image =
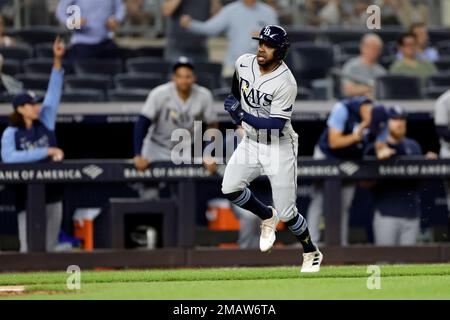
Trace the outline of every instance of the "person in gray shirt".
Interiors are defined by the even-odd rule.
[[[440,139],[441,148],[440,149],[440,154],[441,158],[450,158],[450,89],[440,96],[436,102],[435,106],[435,110],[434,119],[437,134]]]
[[[167,40],[164,55],[165,60],[172,63],[176,62],[180,56],[186,56],[195,63],[208,61],[208,56],[207,37],[204,35],[195,34],[187,31],[180,26],[180,17],[187,14],[200,21],[205,21],[219,11],[221,7],[220,0],[165,0],[161,6],[162,15],[167,18],[166,38]]]
[[[342,68],[342,76],[343,80],[342,85],[342,92],[345,97],[360,96],[366,96],[370,98],[374,98],[374,88],[376,78],[387,73],[385,69],[380,65],[377,62],[382,50],[383,44],[382,40],[377,34],[369,33],[362,38],[360,45],[360,55],[347,61]]]
[[[180,25],[193,33],[211,36],[216,36],[225,32],[229,41],[228,48],[223,65],[223,77],[231,77],[234,72],[234,63],[240,56],[246,53],[254,53],[257,49],[257,43],[248,41],[249,37],[258,36],[261,29],[266,25],[271,25],[278,24],[278,18],[274,9],[258,0],[240,0],[224,6],[222,10],[215,16],[204,22],[192,19],[191,15],[183,15],[180,20]]]

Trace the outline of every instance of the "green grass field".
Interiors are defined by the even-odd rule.
[[[1,295],[0,299],[136,299],[205,300],[216,299],[220,300],[251,299],[263,300],[292,299],[296,300],[311,299],[450,299],[450,264],[437,264],[433,265],[389,265],[381,266],[381,290],[368,290],[367,285],[368,277],[367,266],[346,266],[340,267],[326,266],[317,274],[300,274],[299,267],[194,269],[160,270],[90,271],[81,272],[81,291],[68,291],[66,285],[68,274],[64,272],[46,273],[34,273],[0,274],[0,286],[25,285],[26,293],[22,295]]]

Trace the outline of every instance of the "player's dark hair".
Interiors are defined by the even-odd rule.
[[[23,128],[25,127],[25,123],[23,115],[21,114],[16,110],[14,112],[9,115],[9,119],[10,125],[14,127]]]
[[[172,70],[172,74],[175,74],[179,68],[180,68],[184,67],[190,69],[194,74],[195,72],[195,71],[194,67],[190,64],[175,64],[177,65],[173,66]]]
[[[403,33],[397,40],[397,45],[399,46],[403,46],[404,42],[405,39],[409,37],[411,37],[415,39],[416,39],[416,37],[413,33],[409,32],[405,33]]]

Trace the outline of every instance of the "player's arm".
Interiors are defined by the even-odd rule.
[[[449,117],[448,119],[448,106],[450,106],[450,98],[445,99],[440,97],[436,103],[435,109],[435,113],[434,117],[435,121],[436,132],[438,136],[447,142],[450,142]]]
[[[344,134],[345,124],[348,118],[348,112],[343,104],[338,104],[340,105],[335,106],[332,111],[327,122],[328,130],[328,144],[331,149],[338,149],[348,147],[362,140],[363,138],[363,128],[361,127],[353,132],[349,134]]]
[[[9,127],[4,132],[1,141],[1,154],[2,162],[7,163],[30,163],[35,162],[46,159],[48,157],[54,157],[63,158],[64,155],[61,149],[55,148],[49,148],[45,147],[35,148],[31,150],[18,150],[16,147],[15,136],[17,129]]]
[[[58,36],[54,43],[53,48],[54,58],[53,62],[53,66],[47,90],[43,104],[40,113],[40,120],[48,129],[53,130],[55,129],[56,118],[62,94],[64,77],[64,70],[62,67],[62,58],[65,53],[65,47],[60,37]]]
[[[194,20],[188,15],[183,15],[180,19],[180,25],[185,28],[194,33],[210,36],[216,36],[225,31],[228,25],[229,21],[229,12],[228,8],[221,9],[217,14],[206,21],[202,21]]]

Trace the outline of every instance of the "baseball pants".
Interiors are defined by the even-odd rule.
[[[376,245],[384,246],[395,245],[416,245],[420,227],[420,218],[408,218],[388,216],[381,215],[378,209],[375,213],[373,221],[373,227],[375,242]]]
[[[46,205],[46,247],[46,252],[53,252],[58,244],[59,234],[62,222],[63,214],[63,206],[62,202],[54,202]],[[18,215],[18,229],[20,244],[20,252],[24,253],[28,252],[27,239],[27,231],[26,212],[22,210]]]
[[[320,220],[322,215],[324,214],[323,209],[323,188],[321,184],[315,186],[311,201],[308,210],[307,219],[312,241],[315,242],[320,242]],[[349,212],[352,202],[355,190],[355,183],[346,183],[342,185],[341,192],[341,222],[340,226],[341,236],[341,245],[345,246],[348,245],[349,221]],[[326,157],[322,152],[318,146],[315,147],[313,158],[316,159],[325,159]]]
[[[224,177],[222,184],[222,193],[227,194],[235,192],[242,191],[249,186],[252,181],[261,175],[267,175],[271,184],[273,204],[278,213],[280,220],[284,222],[289,221],[297,215],[298,211],[296,205],[297,171],[298,137],[295,133],[295,136],[277,141],[277,143],[260,143],[246,136],[237,147],[229,161],[225,170]]]

